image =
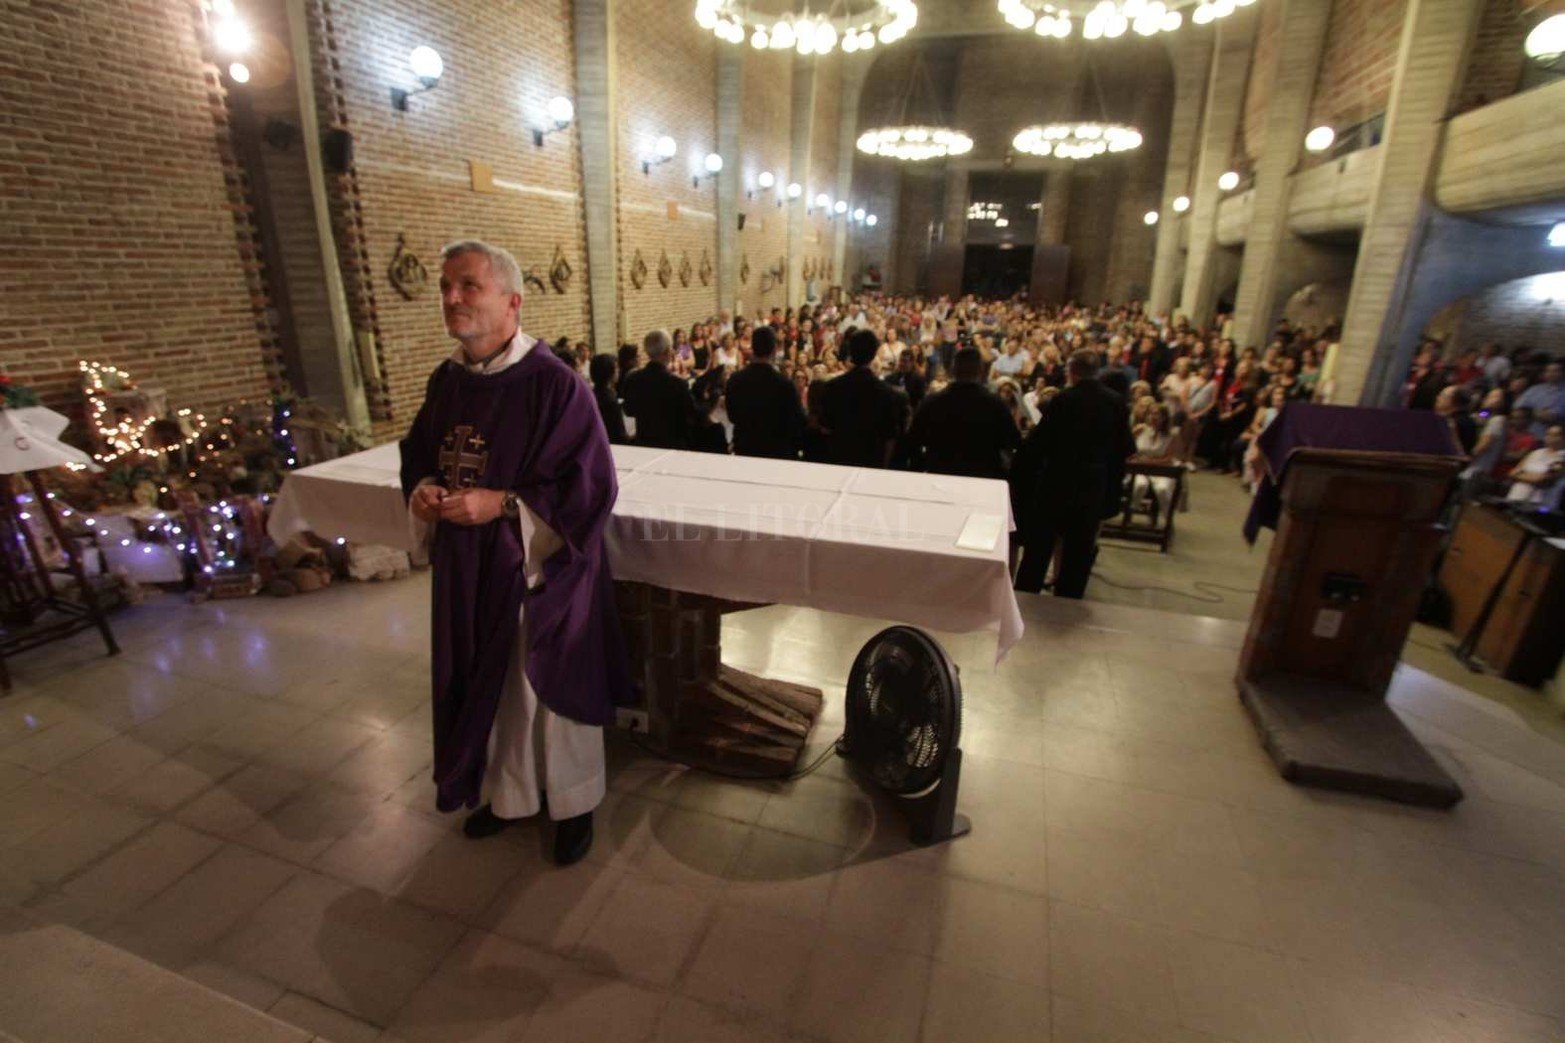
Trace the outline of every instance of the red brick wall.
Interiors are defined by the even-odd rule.
[[[1453,334],[1447,342],[1448,354],[1479,347],[1488,342],[1498,342],[1504,349],[1523,348],[1565,356],[1565,271],[1510,281],[1490,288],[1456,303],[1451,309],[1450,327]]]
[[[1269,73],[1277,59],[1280,7],[1276,4],[1266,4],[1260,9],[1247,81],[1245,99],[1234,155],[1247,157],[1252,163],[1258,155],[1262,140],[1265,115],[1270,100],[1271,80]],[[1339,0],[1338,8],[1349,0]]]
[[[1511,95],[1517,91],[1526,59],[1522,44],[1534,20],[1528,11],[1540,6],[1540,0],[1487,0],[1483,7],[1462,90],[1456,111],[1466,111]]]
[[[386,273],[401,236],[428,268],[432,282],[438,275],[440,246],[455,239],[477,236],[513,251],[525,270],[534,268],[545,278],[557,244],[576,272],[565,293],[526,291],[522,327],[539,338],[583,337],[588,329],[583,215],[579,192],[580,164],[574,129],[550,135],[541,149],[532,145],[531,127],[545,123],[545,107],[551,96],[574,96],[570,0],[449,0],[435,5],[412,0],[321,0],[329,3],[347,124],[353,134],[360,221],[391,408],[391,428],[404,426],[422,397],[428,372],[450,351],[434,287],[408,302],[387,283]],[[445,76],[435,90],[413,96],[407,113],[394,111],[388,98],[391,88],[417,86],[407,64],[408,51],[422,43],[436,48],[445,60]],[[480,194],[471,189],[468,159],[490,164],[498,191]]]
[[[13,379],[37,387],[51,406],[69,408],[79,404],[77,361],[86,357],[124,367],[142,384],[166,387],[171,406],[209,407],[266,393],[276,347],[258,310],[264,290],[243,257],[253,256],[213,69],[203,59],[200,14],[186,3],[81,0],[69,5],[0,0],[0,222],[7,231],[0,261],[0,360]]]
[[[1329,125],[1341,130],[1387,110],[1407,4],[1405,0],[1335,0],[1322,58],[1321,71],[1310,113],[1310,126]]]

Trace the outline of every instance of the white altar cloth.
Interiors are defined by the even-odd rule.
[[[1007,488],[1002,481],[619,446],[614,451],[620,490],[606,544],[614,577],[736,601],[796,605],[955,632],[991,630],[997,633],[997,660],[1020,639],[1024,627],[1009,578],[1007,533],[1012,529]],[[413,549],[398,478],[399,454],[394,443],[290,473],[274,505],[267,530],[279,543],[308,528],[320,536]]]

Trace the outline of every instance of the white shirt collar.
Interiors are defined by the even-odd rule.
[[[536,339],[519,330],[505,347],[495,356],[483,363],[470,363],[463,347],[459,344],[451,356],[451,360],[464,367],[468,373],[479,375],[494,375],[521,361],[536,343]]]

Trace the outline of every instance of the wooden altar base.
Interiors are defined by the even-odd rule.
[[[721,615],[764,606],[686,593],[639,583],[616,582],[618,606],[634,678],[642,690],[647,739],[655,748],[704,768],[763,777],[778,777],[792,773],[824,702],[820,689],[768,679],[723,665],[721,661]]]

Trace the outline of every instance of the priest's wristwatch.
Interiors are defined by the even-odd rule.
[[[520,516],[521,502],[519,496],[513,491],[506,491],[502,501],[501,512],[503,517],[510,520],[515,520]]]

